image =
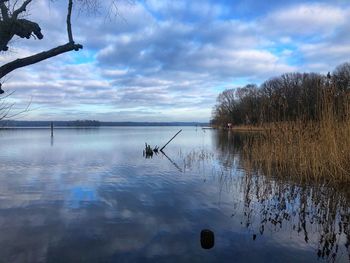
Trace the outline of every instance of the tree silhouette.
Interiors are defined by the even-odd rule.
[[[33,21],[27,19],[21,18],[21,14],[25,13],[28,5],[32,4],[32,0],[25,0],[21,1],[15,0],[0,0],[0,52],[7,52],[9,43],[15,36],[28,39],[31,37],[35,37],[40,40],[44,37],[41,31],[39,24]],[[68,0],[66,19],[66,26],[68,42],[45,51],[40,52],[26,57],[16,59],[12,61],[0,66],[0,79],[16,69],[34,64],[53,57],[73,50],[77,51],[83,48],[83,46],[74,42],[71,23],[71,17],[73,5],[73,0]],[[0,94],[5,93],[2,89],[2,83],[0,83]]]

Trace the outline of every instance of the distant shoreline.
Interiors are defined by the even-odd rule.
[[[88,128],[111,127],[172,127],[181,126],[208,127],[210,123],[192,122],[110,122],[88,121],[52,121],[55,128]],[[51,121],[16,121],[11,120],[7,121],[0,121],[0,128],[10,129],[17,128],[50,128]]]

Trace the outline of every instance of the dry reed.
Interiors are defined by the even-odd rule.
[[[306,120],[266,124],[263,132],[250,137],[244,144],[243,151],[246,158],[254,167],[261,169],[263,173],[268,175],[288,177],[299,180],[310,180],[340,182],[350,182],[350,94],[341,98],[341,103],[335,103],[335,97],[333,93],[323,96],[318,120],[314,121]]]

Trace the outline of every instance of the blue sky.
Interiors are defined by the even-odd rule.
[[[296,71],[325,73],[332,70],[339,64],[349,61],[350,49],[350,2],[344,0],[322,1],[272,0],[268,1],[252,0],[231,1],[227,0],[218,1],[210,0],[176,1],[145,0],[141,1],[118,1],[118,16],[115,16],[109,1],[102,1],[97,14],[86,12],[76,5],[73,20],[73,29],[76,41],[84,45],[84,50],[77,52],[72,52],[14,72],[4,80],[7,91],[15,91],[10,100],[16,103],[14,111],[23,108],[31,100],[31,111],[19,118],[30,120],[52,120],[97,119],[103,121],[208,121],[218,93],[227,88],[233,88],[252,83],[260,83],[269,78],[283,73]],[[30,6],[27,16],[41,25],[44,40],[28,40],[16,39],[11,43],[10,52],[0,54],[0,64],[66,42],[65,22],[66,2],[37,0]]]

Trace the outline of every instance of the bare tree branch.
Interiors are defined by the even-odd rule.
[[[18,9],[13,12],[12,17],[13,19],[17,19],[18,15],[21,13],[26,11],[26,8],[28,4],[32,2],[32,0],[27,0],[23,2],[22,6],[18,8]]]
[[[6,2],[5,0],[0,2],[0,7],[1,13],[3,20],[5,20],[9,19],[9,16],[8,9],[5,3]]]
[[[1,14],[0,21],[0,51],[8,51],[8,44],[14,36],[17,36],[28,39],[33,35],[40,39],[44,38],[40,27],[37,23],[24,19],[19,19],[18,17],[21,13],[25,12],[27,7],[33,0],[24,0],[19,8],[15,9],[18,0],[15,0],[15,3],[12,2],[12,12],[8,11],[10,7],[5,3],[10,1],[8,0],[0,0],[0,10]],[[72,30],[71,19],[74,0],[68,0],[68,6],[66,23],[68,39],[68,43],[55,47],[49,50],[45,51],[26,57],[17,59],[0,66],[0,79],[16,69],[31,65],[53,57],[73,50],[78,51],[84,47],[80,44],[75,44]],[[96,11],[98,8],[99,1],[95,0],[76,0],[83,5]],[[5,93],[2,89],[2,84],[0,81],[0,94]],[[117,5],[114,7],[118,13]],[[118,0],[112,0],[113,2]]]
[[[66,19],[67,25],[67,27],[68,39],[70,43],[74,43],[73,38],[71,24],[71,17],[73,2],[72,0],[69,0],[68,5],[67,20]]]
[[[12,92],[6,95],[7,96],[0,97],[0,121],[12,119],[15,117],[20,116],[22,116],[23,113],[26,113],[31,111],[30,107],[32,102],[32,98],[31,98],[26,107],[22,110],[12,113],[11,113],[15,104],[16,103],[8,103],[5,99],[11,96],[14,92],[13,90]]]
[[[71,22],[71,17],[73,5],[73,0],[68,0],[67,25],[68,43],[58,46],[49,50],[45,51],[23,58],[17,59],[8,63],[4,65],[0,66],[0,79],[2,78],[14,70],[23,67],[34,64],[47,59],[73,50],[77,51],[83,48],[83,46],[79,44],[74,44]],[[15,34],[23,38],[29,38],[32,34],[36,35],[40,39],[42,39],[41,29],[38,24],[25,19],[19,19],[17,18],[20,13],[25,11],[28,4],[32,3],[32,0],[26,0],[18,9],[14,11],[12,16],[10,20],[11,24],[4,24],[4,21],[0,21],[0,51],[1,50],[7,51],[7,44]],[[0,0],[0,8],[2,4],[7,8],[4,2],[7,0]],[[0,84],[0,94],[5,93],[1,88],[1,82]],[[8,29],[6,30],[2,30],[1,29]]]
[[[19,0],[15,0],[15,1],[12,6],[12,14],[14,12],[16,7],[18,3],[18,1],[21,1]]]
[[[10,111],[14,105],[13,103],[11,104],[6,102],[5,99],[7,98],[15,92],[12,92],[2,97],[0,97],[0,120],[6,119]]]
[[[79,44],[69,43],[62,45],[54,48],[47,51],[41,52],[34,55],[19,59],[17,59],[4,65],[0,67],[0,78],[4,77],[6,75],[16,69],[37,63],[44,60],[58,55],[67,52],[74,50],[77,51],[83,48],[83,46]]]

